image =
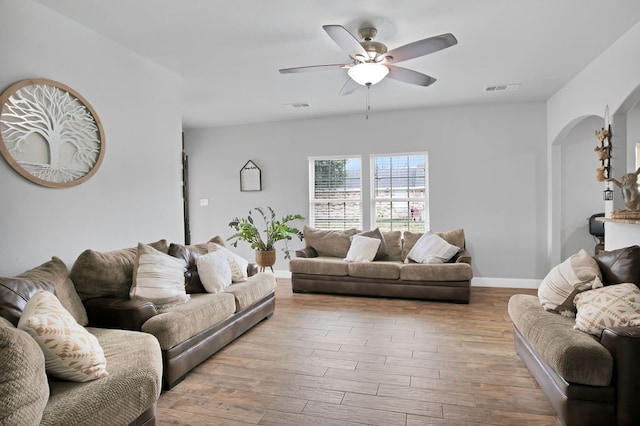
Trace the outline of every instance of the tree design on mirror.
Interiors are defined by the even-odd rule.
[[[68,187],[80,184],[90,178],[98,170],[104,155],[104,134],[99,118],[89,103],[79,94],[69,87],[61,83],[45,79],[22,80],[9,87],[0,97],[0,149],[5,159],[14,170],[24,177],[37,184],[49,187]]]

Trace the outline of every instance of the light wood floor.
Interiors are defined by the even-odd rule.
[[[413,425],[558,425],[552,410],[534,379],[513,350],[512,327],[506,308],[510,294],[535,291],[491,288],[473,288],[470,305],[458,305],[449,303],[306,294],[292,294],[289,280],[278,279],[276,313],[191,372],[183,382],[161,395],[158,405],[159,424],[210,425]]]

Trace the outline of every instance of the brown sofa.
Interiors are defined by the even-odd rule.
[[[96,425],[117,424],[150,425],[155,424],[156,402],[161,392],[162,358],[158,341],[149,334],[131,331],[102,329],[89,327],[85,329],[97,338],[105,354],[108,376],[88,382],[72,382],[50,377],[45,373],[45,360],[42,349],[31,336],[16,326],[27,301],[40,289],[56,294],[60,302],[81,326],[87,326],[87,314],[68,275],[67,267],[60,259],[55,258],[14,278],[0,278],[0,425]]]
[[[257,265],[249,264],[249,277],[247,281],[230,285],[223,293],[206,293],[197,276],[196,258],[207,251],[206,243],[187,246],[173,244],[169,247],[164,239],[150,245],[161,251],[183,259],[187,265],[185,274],[187,290],[190,294],[190,300],[186,303],[159,309],[151,302],[130,300],[129,296],[136,253],[136,249],[124,249],[103,253],[87,250],[78,257],[71,271],[71,277],[86,307],[90,326],[98,327],[137,330],[152,334],[158,339],[162,352],[164,389],[170,389],[182,380],[188,372],[242,334],[263,320],[272,317],[275,307],[275,292],[276,282],[273,274],[257,273]],[[222,238],[216,237],[209,241],[224,245]]]
[[[441,264],[404,263],[407,255],[423,233],[394,231],[382,233],[387,253],[382,259],[369,262],[344,262],[351,243],[350,238],[361,231],[354,229],[343,231],[320,230],[305,225],[303,232],[305,237],[305,248],[296,252],[296,257],[289,262],[293,293],[308,292],[418,299],[443,300],[459,303],[468,303],[470,296],[470,285],[473,274],[471,266],[471,257],[466,247],[463,229],[436,233],[451,244],[461,248],[449,262]]]
[[[516,352],[534,376],[563,424],[570,426],[602,425],[637,425],[640,421],[640,368],[638,362],[640,358],[640,327],[606,327],[599,337],[574,329],[576,319],[544,310],[537,296],[519,294],[511,297],[507,308],[514,325],[514,336]],[[602,252],[595,257],[602,274],[602,281],[605,286],[629,282],[640,285],[640,247],[635,246],[610,252]]]

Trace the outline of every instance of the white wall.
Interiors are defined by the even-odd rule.
[[[595,243],[594,238],[589,234],[588,219],[592,214],[604,212],[603,192],[604,184],[596,180],[596,169],[601,164],[593,150],[599,143],[595,137],[595,130],[603,126],[601,117],[591,117],[582,121],[567,135],[562,144],[562,167],[561,171],[562,205],[562,239],[561,258],[565,259],[583,249],[593,255]]]
[[[550,267],[560,262],[563,257],[562,249],[563,217],[567,215],[563,210],[562,195],[571,189],[562,186],[561,159],[562,155],[561,148],[573,126],[589,116],[604,116],[605,106],[609,107],[613,121],[612,125],[613,143],[612,175],[616,178],[629,171],[627,155],[633,148],[637,134],[628,139],[626,131],[635,129],[636,124],[629,122],[635,115],[626,115],[640,99],[640,57],[638,50],[640,43],[640,24],[639,22],[612,45],[547,101],[547,130],[549,184],[548,191],[548,242],[547,259]],[[616,191],[615,207],[624,207],[620,203],[620,193]],[[604,124],[602,120],[593,130],[601,128]]]
[[[35,185],[15,173],[5,161],[0,160],[0,197],[2,201],[0,228],[0,275],[9,276],[38,265],[56,255],[70,266],[83,249],[111,250],[134,245],[139,241],[150,241],[163,238],[183,242],[181,192],[181,80],[177,75],[144,59],[44,6],[29,0],[0,0],[0,91],[19,80],[30,78],[46,78],[59,81],[78,91],[93,106],[102,122],[106,137],[106,155],[98,172],[86,183],[67,189],[51,189]]]
[[[464,228],[473,258],[475,276],[487,277],[535,279],[546,275],[545,244],[546,191],[545,108],[543,102],[508,105],[480,105],[392,112],[373,112],[367,122],[363,114],[338,117],[186,131],[185,138],[190,164],[190,198],[192,242],[200,242],[218,234],[228,238],[233,232],[227,225],[232,217],[245,214],[253,206],[272,206],[277,214],[298,213],[308,216],[308,156],[429,151],[429,163],[431,228],[436,231]],[[250,158],[262,169],[263,192],[239,192],[239,170]],[[251,260],[253,255],[246,243],[240,243],[237,250]],[[286,271],[287,265],[280,256],[276,268]],[[199,199],[209,198],[209,207],[200,207]]]

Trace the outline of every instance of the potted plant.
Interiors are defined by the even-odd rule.
[[[277,221],[275,213],[271,207],[267,207],[268,215],[262,207],[257,207],[248,211],[249,215],[245,218],[234,218],[228,225],[237,232],[227,239],[229,241],[233,240],[232,245],[236,248],[238,241],[243,240],[250,244],[252,249],[256,250],[256,263],[260,266],[262,271],[266,267],[272,267],[276,259],[276,255],[274,244],[279,241],[283,240],[285,246],[283,250],[286,259],[290,259],[291,254],[286,242],[296,236],[302,241],[303,237],[303,233],[298,229],[289,225],[289,222],[297,220],[304,220],[304,217],[298,214],[294,214],[286,215]],[[253,216],[254,212],[260,213],[266,229],[259,230],[254,220]]]

